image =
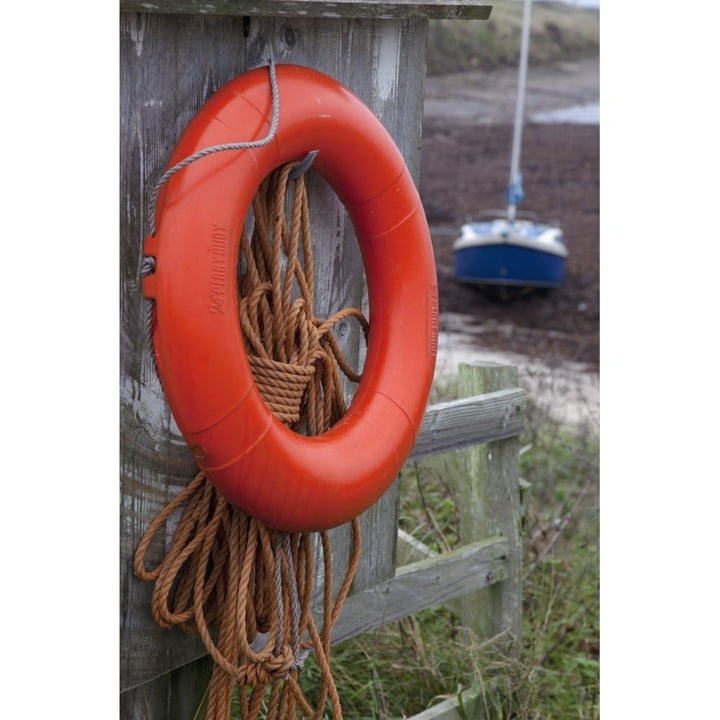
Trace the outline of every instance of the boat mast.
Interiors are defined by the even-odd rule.
[[[516,215],[516,206],[523,199],[522,178],[520,171],[520,151],[521,147],[527,72],[532,0],[524,0],[521,43],[519,64],[517,98],[512,147],[510,179],[506,195],[508,206],[508,222],[514,222]]]

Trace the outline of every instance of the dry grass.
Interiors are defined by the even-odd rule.
[[[437,20],[430,23],[427,61],[429,74],[435,75],[472,69],[491,69],[508,66],[517,66],[520,46],[523,3],[502,1],[494,2],[490,20]],[[599,51],[599,11],[549,3],[537,3],[533,5],[529,63],[536,64],[596,55]]]

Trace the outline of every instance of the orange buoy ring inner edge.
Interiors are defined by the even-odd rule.
[[[275,138],[264,147],[207,155],[167,180],[158,198],[156,232],[145,240],[144,254],[155,259],[155,272],[143,279],[144,296],[154,299],[153,342],[162,386],[176,422],[202,469],[225,498],[273,528],[293,532],[327,529],[346,522],[370,507],[391,485],[411,451],[423,417],[433,377],[437,349],[438,295],[432,244],[420,198],[399,151],[379,120],[350,90],[324,74],[298,65],[277,65],[277,81],[282,104]],[[346,414],[328,432],[309,438],[292,431],[274,417],[255,387],[239,325],[235,283],[240,232],[259,184],[271,171],[288,162],[301,159],[314,149],[319,151],[313,165],[342,201],[353,223],[365,266],[370,312],[368,346],[361,382]],[[272,102],[265,69],[259,68],[232,80],[211,97],[186,128],[169,162],[170,167],[201,149],[247,137],[264,137],[270,125]]]

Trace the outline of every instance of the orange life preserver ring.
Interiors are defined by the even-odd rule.
[[[144,296],[154,299],[152,336],[159,375],[173,416],[202,469],[217,489],[230,501],[276,530],[311,531],[330,528],[354,518],[373,504],[390,486],[412,449],[422,420],[433,377],[437,347],[438,297],[433,250],[420,198],[399,151],[378,119],[350,90],[324,74],[300,66],[278,65],[276,71],[281,108],[274,140],[257,149],[211,154],[184,167],[166,182],[158,198],[155,233],[145,239],[144,254],[155,259],[155,271],[144,279]],[[244,219],[262,180],[274,169],[318,149],[313,166],[335,191],[349,213],[360,245],[368,284],[370,329],[363,376],[347,413],[328,431],[312,438],[296,434],[276,419],[262,399],[253,380],[239,326],[236,287],[239,240]],[[234,79],[212,96],[186,128],[170,160],[170,167],[206,147],[267,136],[273,109],[267,69],[259,68]]]

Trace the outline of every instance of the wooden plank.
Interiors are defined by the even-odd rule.
[[[338,643],[377,628],[386,623],[396,621],[433,605],[445,604],[477,589],[502,582],[506,576],[507,553],[509,545],[506,539],[498,536],[458,548],[450,552],[441,554],[434,553],[410,536],[406,536],[405,541],[409,541],[416,545],[414,555],[423,558],[401,566],[394,577],[375,586],[353,594],[348,597],[332,634],[332,643]],[[262,648],[268,637],[262,633],[254,643]],[[323,622],[320,613],[316,610],[317,622]]]
[[[158,720],[164,718],[171,720],[196,720],[204,717],[207,703],[207,693],[213,667],[212,658],[208,655],[165,674],[120,694],[120,719],[125,720]]]
[[[486,716],[483,706],[478,697],[478,690],[468,689],[461,693],[459,697],[449,698],[408,719],[409,720],[468,720],[469,717],[475,720],[483,720]]]
[[[148,199],[154,182],[163,169],[182,130],[208,96],[225,81],[244,70],[244,40],[242,19],[163,17],[125,15],[120,18],[120,264],[121,316],[120,361],[121,377],[120,402],[121,439],[120,576],[121,605],[120,632],[120,690],[127,690],[201,656],[205,651],[198,637],[161,629],[154,622],[150,613],[151,585],[135,578],[131,562],[139,540],[153,517],[184,487],[197,468],[172,418],[153,365],[151,348],[145,333],[145,304],[141,295],[140,275],[141,247],[147,228]],[[162,536],[148,559],[153,565],[159,561],[169,538]],[[152,688],[143,692],[143,702],[154,704]],[[162,703],[162,691],[158,691],[158,703]],[[173,68],[173,72],[160,72],[164,68]]]
[[[354,594],[348,598],[332,635],[333,644],[369,631],[389,622],[395,621],[429,607],[463,595],[469,592],[503,581],[506,576],[506,560],[509,547],[507,539],[497,536],[479,542],[467,545],[446,553],[399,568],[395,577],[376,586]]]
[[[434,19],[488,19],[493,6],[475,0],[424,0],[420,3],[413,0],[395,0],[383,2],[372,0],[335,0],[328,2],[317,0],[214,0],[210,3],[206,0],[120,0],[120,12],[189,14],[284,17],[359,18],[390,19],[417,18]]]
[[[419,561],[424,559],[437,557],[439,554],[420,541],[402,529],[398,529],[398,544],[396,553],[397,561],[399,566]],[[457,616],[460,616],[461,606],[459,605],[461,598],[456,598],[444,602],[443,606]]]
[[[526,391],[520,388],[512,388],[465,398],[428,407],[417,439],[409,460],[414,460],[445,451],[516,436],[522,432],[524,427],[527,398]]]
[[[460,600],[463,624],[475,631],[480,638],[486,639],[507,631],[506,651],[518,653],[521,649],[522,627],[522,554],[519,479],[519,437],[512,437],[469,448],[463,454],[467,470],[464,474],[467,480],[459,483],[456,489],[459,514],[459,529],[460,543],[496,534],[503,536],[509,544],[507,574],[504,582],[468,595]],[[518,372],[516,367],[492,363],[460,364],[458,378],[459,394],[492,393],[517,386]]]
[[[398,567],[401,567],[405,565],[437,556],[439,554],[401,528],[399,528],[396,555]]]

